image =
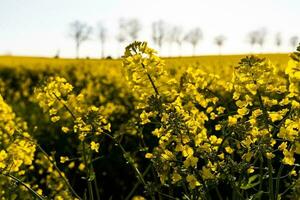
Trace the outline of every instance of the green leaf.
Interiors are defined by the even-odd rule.
[[[260,176],[258,175],[254,175],[250,177],[249,178],[247,183],[243,183],[240,188],[244,190],[246,190],[250,189],[254,187],[260,183],[259,181],[255,182],[254,181]]]
[[[251,197],[252,200],[261,199],[261,197],[264,192],[262,191],[260,191],[258,192]]]

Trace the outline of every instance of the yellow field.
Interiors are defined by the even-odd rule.
[[[24,67],[32,67],[32,68],[49,66],[56,67],[74,65],[78,66],[79,65],[96,65],[101,66],[106,65],[116,67],[121,67],[122,59],[105,60],[93,59],[64,59],[46,58],[32,57],[10,56],[0,56],[0,66],[11,67],[23,66]],[[165,61],[167,66],[173,66],[178,67],[182,66],[185,67],[190,65],[207,66],[231,66],[237,64],[241,59],[247,55],[222,55],[218,56],[214,55],[208,55],[210,56],[186,57],[181,57],[163,58]],[[258,54],[259,57],[267,58],[274,63],[283,65],[288,63],[289,58],[289,54]]]
[[[113,76],[117,76],[122,75],[122,59],[111,59],[113,60],[105,59],[62,59],[48,58],[30,57],[8,56],[0,56],[0,67],[11,68],[18,68],[29,69],[35,71],[41,71],[49,69],[52,70],[59,70],[63,71],[65,67],[66,68],[76,67],[84,69],[93,71],[97,74],[109,74]],[[218,56],[212,55],[207,56],[189,57],[181,57],[163,58],[166,64],[166,68],[172,75],[176,74],[178,78],[188,67],[192,67],[201,69],[209,73],[212,73],[220,75],[227,80],[230,80],[232,76],[233,67],[237,65],[240,59],[248,55],[222,55]],[[265,58],[270,61],[274,64],[284,67],[287,65],[289,58],[289,54],[259,54],[258,57]]]
[[[237,55],[161,58],[145,43],[135,42],[127,47],[123,59],[111,60],[83,59],[62,59],[4,56],[0,58],[0,199],[53,199],[57,200],[72,199],[132,199],[136,200],[153,199],[295,199],[299,198],[300,110],[300,54],[295,53],[293,59],[286,54],[263,54],[256,56]]]

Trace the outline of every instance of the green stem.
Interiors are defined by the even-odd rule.
[[[43,153],[46,158],[54,167],[58,173],[59,175],[65,183],[67,186],[70,192],[71,193],[77,198],[80,200],[82,200],[82,199],[76,192],[69,182],[63,174],[61,170],[60,170],[56,164],[56,163],[48,154],[38,143],[34,141],[30,138],[26,137],[21,134],[20,130],[17,130],[21,137],[23,137],[23,138],[28,140],[29,141],[34,143],[39,150]]]
[[[283,196],[285,194],[297,184],[297,181],[293,182],[295,183],[289,184],[291,185],[287,187],[285,191],[280,194],[280,196]]]
[[[2,172],[2,175],[8,177],[12,179],[18,184],[20,184],[30,191],[31,194],[32,192],[32,195],[41,200],[42,200],[46,199],[40,195],[36,192],[30,187],[22,181],[16,177],[12,175],[8,174],[3,174]]]
[[[223,200],[222,196],[217,186],[215,189],[219,200]]]
[[[275,200],[279,199],[278,198],[279,190],[280,182],[280,178],[282,171],[284,167],[283,163],[281,163],[278,173],[276,178],[275,189]]]
[[[74,120],[76,120],[76,117],[75,116],[68,106],[62,101],[61,100],[55,93],[53,93],[54,95],[57,99],[64,107],[71,115]]]
[[[162,193],[162,192],[157,191],[159,194],[169,199],[173,199],[176,200],[178,199],[170,195]]]
[[[269,119],[267,110],[263,103],[261,95],[259,90],[258,89],[257,94],[260,106],[261,111],[262,109],[264,120],[265,126],[268,131],[269,129],[268,125],[269,123]]]
[[[125,200],[129,200],[132,196],[140,184],[140,182],[137,182],[134,186],[130,192],[126,197]],[[143,177],[148,173],[151,168],[151,164],[150,163],[142,175]]]
[[[232,198],[233,200],[237,199],[245,199],[241,193],[240,193],[239,189],[236,185],[234,181],[233,183],[232,180],[230,183],[233,190]],[[238,197],[239,195],[239,198]]]
[[[100,197],[100,193],[97,182],[97,178],[95,177],[93,181],[96,192],[96,194],[97,200],[98,200],[102,199]]]
[[[200,181],[203,186],[203,187],[205,194],[205,198],[208,198],[206,199],[211,200],[212,199],[210,195],[209,190],[207,187],[206,183],[205,182],[202,178],[200,174],[196,173],[197,177],[197,179],[198,177]]]
[[[86,171],[87,178],[86,176],[86,178],[88,185],[89,198],[90,200],[94,200],[93,194],[93,190],[92,185],[90,178],[90,171],[87,159],[86,153],[85,142],[83,141],[82,143],[83,157],[85,167]]]
[[[86,170],[87,180],[88,186],[89,198],[90,200],[94,200],[93,193],[93,189],[92,184],[90,178],[90,165],[87,164],[89,164],[87,160],[85,144],[84,140],[82,143],[83,157],[84,162]],[[62,101],[61,100],[55,93],[53,93],[54,95],[58,100],[70,114],[75,121],[76,119],[76,117],[69,107]],[[95,180],[95,177],[94,178]]]
[[[273,182],[273,177],[272,172],[273,174],[273,169],[272,165],[271,160],[268,159],[268,165],[269,181],[269,199],[271,200],[275,200],[274,197]]]
[[[263,175],[263,156],[260,154],[259,158],[260,156],[260,162],[259,175],[260,173],[259,178],[260,183],[259,186],[259,191],[262,191]]]
[[[274,196],[273,179],[273,168],[271,159],[267,159],[268,166],[268,170],[269,178],[268,176],[269,192],[269,199],[274,200]],[[268,125],[270,124],[274,125],[269,121],[269,119],[266,107],[264,106],[261,95],[259,90],[258,89],[257,93],[260,105],[261,110],[262,108],[265,124],[266,129],[269,130],[269,129]]]
[[[123,154],[123,156],[130,165],[131,165],[135,172],[137,176],[139,181],[144,185],[146,190],[148,191],[151,196],[152,199],[156,199],[155,198],[152,193],[152,192],[148,190],[148,186],[143,176],[139,170],[134,164],[131,159],[128,159],[127,156],[128,154],[124,148],[121,144],[120,142],[110,135],[104,132],[105,135],[109,137],[109,138],[113,140],[113,141],[121,150]]]
[[[158,89],[157,88],[154,83],[153,79],[151,78],[150,74],[146,73],[148,78],[149,79],[154,90],[157,96],[158,95],[159,95]],[[145,65],[143,63],[141,64],[144,69],[145,69]]]

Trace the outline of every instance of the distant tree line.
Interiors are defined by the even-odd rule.
[[[159,50],[168,45],[171,50],[176,45],[180,55],[183,43],[189,44],[191,46],[194,56],[196,52],[196,49],[203,38],[203,33],[200,27],[196,27],[186,31],[180,26],[174,26],[169,24],[162,20],[152,22],[151,27],[151,38],[153,43],[157,46]],[[118,22],[118,32],[115,36],[116,41],[121,45],[137,40],[142,29],[142,26],[139,20],[135,18],[125,19],[121,18]],[[70,28],[69,32],[70,36],[75,42],[76,57],[79,58],[80,54],[79,55],[81,45],[90,39],[94,29],[86,23],[76,20],[70,24]],[[248,42],[253,52],[254,46],[260,46],[262,49],[266,41],[267,31],[264,27],[253,31],[250,31],[246,37]],[[96,27],[96,34],[101,50],[100,54],[101,58],[105,58],[108,55],[105,50],[108,37],[112,37],[108,30],[103,23],[99,22]],[[219,54],[221,54],[221,50],[224,45],[227,37],[221,34],[214,37],[214,43],[219,49]],[[281,33],[279,32],[274,35],[274,43],[279,50],[283,43],[283,39]],[[295,48],[300,38],[295,35],[289,38],[289,46]]]

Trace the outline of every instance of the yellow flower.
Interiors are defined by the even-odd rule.
[[[230,154],[231,154],[235,151],[229,146],[227,146],[226,148],[225,146],[225,151]]]
[[[184,162],[184,167],[187,168],[190,166],[192,167],[196,167],[196,166],[198,162],[198,158],[193,156],[189,156],[189,158],[188,156]]]
[[[289,174],[292,176],[297,176],[297,174],[296,170],[292,169],[294,170],[291,170]]]
[[[286,149],[283,150],[284,157],[282,161],[284,164],[289,165],[294,165],[295,160],[294,155],[295,154],[291,151],[289,151]]]
[[[86,134],[87,133],[81,132],[78,137],[80,141],[84,141]]]
[[[52,118],[51,116],[51,121],[55,123],[56,122],[60,120],[60,117],[58,116],[53,116]]]
[[[239,99],[241,94],[237,92],[234,92],[233,97],[234,100],[238,100]]]
[[[246,88],[248,89],[251,94],[255,95],[257,91],[258,86],[252,83],[250,84],[246,84]]]
[[[0,161],[2,161],[6,159],[8,155],[7,154],[5,150],[1,150],[0,153]]]
[[[99,145],[100,147],[99,143],[97,143],[93,141],[90,143],[90,145],[92,150],[96,151],[94,152],[99,152]]]
[[[67,127],[62,127],[62,131],[65,133],[69,132],[71,130]]]
[[[295,152],[296,154],[300,154],[300,142],[296,141],[295,144]]]
[[[246,153],[241,157],[244,159],[248,162],[250,162],[251,158],[252,158],[253,154],[252,152],[248,152]]]
[[[276,156],[272,153],[268,152],[266,154],[267,159],[271,159],[275,157]]]
[[[64,198],[62,196],[58,195],[59,196],[55,196],[54,200],[64,200]]]
[[[75,162],[69,162],[71,163],[67,166],[71,169],[75,167]]]
[[[172,176],[172,182],[175,183],[181,180],[182,179],[181,175],[176,172],[174,172]]]
[[[214,135],[211,135],[209,138],[209,139],[211,143],[211,144],[215,144],[216,143],[218,138]]]
[[[6,150],[1,150],[0,153],[0,169],[5,168],[6,164],[4,161],[7,157],[8,156],[6,152],[4,151]]]
[[[203,179],[214,179],[215,175],[214,177],[214,173],[213,175],[211,171],[208,167],[203,166],[201,172]]]
[[[61,156],[60,158],[60,162],[63,163],[64,163],[70,159],[66,156]]]
[[[278,149],[282,151],[286,149],[287,147],[287,142],[282,142],[278,147]]]
[[[183,146],[182,156],[183,155],[185,157],[192,156],[194,152],[192,148],[188,145],[187,145]]]
[[[224,153],[222,153],[217,156],[222,160],[224,159]]]
[[[215,110],[217,110],[218,114],[220,114],[224,113],[225,109],[224,107],[219,107]]]
[[[57,113],[57,109],[53,108],[52,107],[49,111],[50,116],[51,115],[55,115]]]
[[[111,131],[111,124],[109,123],[104,126],[102,127],[106,130]]]
[[[252,126],[254,126],[256,123],[257,122],[256,119],[252,118],[249,120],[249,121]]]
[[[237,110],[238,114],[243,116],[248,114],[249,110],[245,107],[241,108]]]
[[[43,193],[42,189],[38,189],[37,192],[38,193],[36,194],[43,195]]]
[[[258,109],[257,109],[253,111],[252,114],[254,117],[257,117],[263,114],[262,110]]]
[[[218,136],[212,135],[209,137],[209,139],[212,145],[217,145],[222,143],[222,139],[217,137]]]
[[[153,132],[152,130],[152,134],[157,137],[158,137],[158,138],[162,136],[162,132],[163,130],[161,127],[160,129],[156,128]]]
[[[218,123],[215,127],[215,129],[216,131],[221,130],[222,126],[219,124]]]
[[[152,153],[147,153],[145,154],[145,158],[146,158],[150,159],[154,157]]]
[[[148,119],[149,115],[144,111],[140,114],[141,121],[142,119],[141,124],[145,124],[151,121]]]
[[[254,169],[252,165],[251,167],[247,169],[247,173],[250,174],[254,172]]]
[[[135,196],[130,200],[145,200],[147,199],[142,196]]]
[[[282,119],[284,117],[282,115],[277,112],[269,112],[269,117],[270,117],[272,122],[278,121]]]
[[[237,118],[235,117],[229,116],[228,119],[228,124],[229,126],[233,126],[233,125],[237,124]]]
[[[167,150],[166,149],[162,155],[161,154],[162,159],[163,159],[168,161],[175,160],[175,157],[171,151]]]
[[[82,171],[85,169],[85,165],[82,163],[80,163],[78,167],[79,170]]]
[[[186,179],[189,184],[189,186],[192,190],[193,189],[198,186],[200,186],[200,183],[199,182],[194,175],[188,175],[186,178]]]
[[[211,113],[213,111],[213,107],[209,106],[211,107],[208,107],[206,111],[207,113]]]

